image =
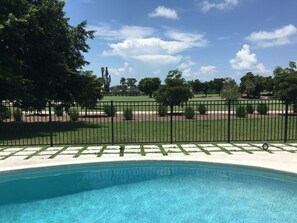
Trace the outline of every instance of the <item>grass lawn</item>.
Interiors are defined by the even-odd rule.
[[[96,122],[92,123],[86,122],[53,122],[53,140],[55,145],[72,144],[111,144],[112,140],[112,122]],[[170,122],[166,121],[139,121],[134,120],[130,121],[114,122],[114,140],[115,144],[142,143],[166,143],[170,142]],[[231,125],[231,141],[261,141],[265,140],[272,141],[281,141],[284,137],[284,116],[279,116],[264,119],[250,118],[232,120]],[[226,120],[197,120],[182,120],[173,122],[173,142],[195,142],[218,141],[227,141],[228,124]],[[49,123],[0,123],[0,146],[29,145],[49,145],[50,141]],[[297,140],[297,121],[296,116],[289,116],[288,139]]]

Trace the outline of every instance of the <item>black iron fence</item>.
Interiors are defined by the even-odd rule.
[[[48,102],[45,109],[41,111],[24,111],[16,107],[11,102],[2,102],[0,124],[0,146],[58,145],[91,144],[116,144],[139,143],[165,143],[188,142],[208,142],[212,141],[221,142],[246,141],[280,141],[297,140],[297,109],[293,105],[276,100],[242,100],[238,101],[212,100],[202,100],[198,101],[190,101],[182,106],[162,107],[152,101],[135,102],[119,101],[100,101],[95,108],[87,109],[74,104],[66,109],[58,103]]]

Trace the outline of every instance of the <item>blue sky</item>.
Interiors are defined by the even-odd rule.
[[[84,69],[93,70],[97,75],[101,75],[100,67],[108,67],[112,78],[112,85],[119,84],[120,77],[135,78],[139,81],[142,77],[159,77],[163,82],[169,70],[178,68],[183,71],[183,75],[187,80],[198,79],[204,81],[222,77],[231,77],[238,81],[248,71],[266,76],[272,75],[273,69],[277,66],[287,67],[289,61],[297,61],[297,18],[296,14],[297,0],[157,0],[66,0],[65,15],[70,18],[70,23],[75,25],[84,20],[88,21],[88,28],[96,31],[94,39],[88,41],[91,50],[84,56],[91,64]]]

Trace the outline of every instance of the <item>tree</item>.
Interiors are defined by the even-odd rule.
[[[144,78],[140,80],[138,87],[140,91],[147,95],[149,95],[149,96],[151,99],[153,94],[160,86],[161,82],[160,78]]]
[[[102,78],[104,87],[104,91],[108,93],[110,91],[111,75],[109,75],[108,68],[109,67],[103,68],[105,67],[101,67]]]
[[[218,94],[220,95],[222,88],[223,88],[225,79],[223,78],[214,78],[214,80],[212,82],[211,86],[212,90],[213,90]]]
[[[86,42],[88,38],[93,38],[93,31],[87,31],[85,21],[76,26],[72,26],[68,23],[69,19],[65,17],[63,10],[65,2],[58,0],[24,0],[20,1],[14,0],[5,0],[1,1],[0,14],[0,34],[1,38],[0,45],[0,79],[5,81],[0,83],[0,88],[4,89],[9,87],[11,90],[7,89],[1,92],[1,99],[17,100],[22,106],[39,108],[45,105],[47,100],[52,100],[73,101],[76,93],[78,82],[80,71],[88,62],[84,59],[83,53],[87,52],[89,48]]]
[[[209,92],[211,84],[211,83],[206,81],[201,83],[202,91],[205,95],[206,98],[207,96],[207,95]]]
[[[246,75],[241,78],[240,89],[241,93],[243,94],[243,93],[247,95],[248,98],[253,97],[259,97],[261,92],[265,89],[264,88],[265,77],[257,75],[255,76],[253,73],[249,72]]]
[[[284,69],[280,67],[276,67],[274,71],[275,79],[275,96],[282,100],[287,102],[296,104],[297,102],[297,72],[296,63],[291,61],[290,63],[289,61],[289,67]]]
[[[202,91],[202,84],[200,80],[197,79],[191,82],[192,91],[197,94],[201,91]]]
[[[190,85],[187,84],[184,78],[182,78],[182,72],[178,70],[173,70],[169,71],[167,76],[165,80],[165,85],[159,87],[159,89],[154,93],[154,97],[159,104],[170,106],[171,110],[172,112],[173,110],[173,106],[179,106],[186,102],[191,98],[193,97],[193,94],[192,94]]]
[[[235,81],[236,80],[234,80],[230,78],[226,78],[224,82],[224,84],[223,88],[221,92],[221,97],[227,100],[232,100],[233,102],[238,100],[239,97],[240,99],[240,92],[239,87]]]
[[[87,116],[87,109],[95,108],[97,104],[98,100],[100,100],[103,98],[102,89],[103,82],[101,78],[99,78],[95,75],[94,75],[92,71],[85,71],[80,77],[80,92],[81,92],[77,98],[77,101],[81,107],[85,108],[85,112]]]
[[[122,77],[120,80],[121,89],[122,95],[126,93],[127,87],[127,85],[126,78]]]

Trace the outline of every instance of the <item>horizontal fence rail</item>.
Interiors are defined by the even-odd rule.
[[[180,106],[161,106],[153,101],[132,102],[128,101],[100,101],[95,108],[83,108],[76,104],[72,105],[66,109],[57,102],[48,102],[42,111],[27,111],[17,108],[12,102],[2,102],[0,114],[0,146],[58,145],[93,144],[116,144],[139,143],[165,143],[188,142],[209,142],[213,141],[222,142],[245,141],[280,141],[297,140],[297,115],[293,105],[276,100],[241,100],[237,101],[215,100],[202,100],[198,101],[192,100]]]

